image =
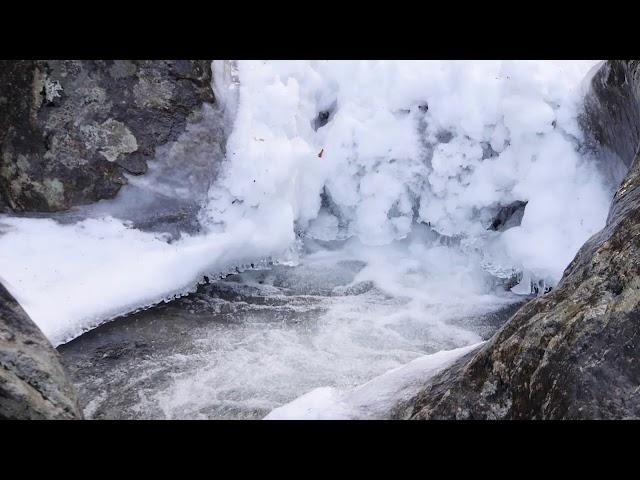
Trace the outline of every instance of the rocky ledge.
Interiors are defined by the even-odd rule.
[[[417,396],[396,406],[393,418],[414,419],[619,419],[640,417],[640,159],[638,147],[640,64],[633,61],[612,61],[604,64],[591,80],[591,90],[587,97],[584,123],[591,140],[614,152],[623,163],[631,166],[613,198],[605,228],[586,242],[566,269],[561,281],[555,290],[524,305],[484,346],[460,359],[452,366],[429,380]]]

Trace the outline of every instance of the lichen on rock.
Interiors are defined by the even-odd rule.
[[[115,196],[128,181],[126,174],[142,175],[147,172],[148,162],[154,159],[157,148],[176,140],[205,104],[213,104],[211,61],[202,60],[135,61],[125,60],[36,60],[14,61],[0,61],[0,176],[0,208],[15,212],[53,212]]]
[[[135,152],[138,148],[137,140],[125,124],[111,118],[98,125],[94,124],[84,125],[80,128],[86,137],[86,146],[90,149],[95,149],[110,162],[116,161],[120,155]]]

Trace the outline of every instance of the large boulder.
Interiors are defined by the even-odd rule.
[[[82,419],[82,414],[79,408],[74,390],[60,361],[59,355],[42,333],[3,285],[0,283],[0,419]]]
[[[118,60],[57,60],[43,61],[30,60],[26,61],[0,61],[0,211],[27,212],[53,212],[115,196],[127,180],[125,173],[137,175],[146,173],[147,161],[154,158],[156,148],[178,138],[192,118],[198,115],[204,103],[213,103],[211,62],[203,60],[138,61]]]
[[[594,135],[624,163],[631,165],[613,199],[605,228],[586,242],[566,269],[561,281],[555,290],[526,304],[480,349],[468,354],[429,381],[417,396],[396,406],[394,418],[431,419],[616,419],[640,417],[640,158],[638,151],[640,110],[638,102],[640,63],[630,62],[607,62],[594,76],[586,113]]]

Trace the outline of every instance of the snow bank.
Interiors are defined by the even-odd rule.
[[[222,180],[211,190],[210,219],[230,223],[246,209],[280,201],[292,208],[297,228],[324,240],[354,235],[369,245],[382,245],[405,237],[418,222],[425,222],[443,235],[464,237],[467,248],[488,250],[487,261],[504,268],[526,269],[553,284],[581,244],[605,224],[609,195],[593,165],[577,153],[581,135],[575,119],[580,98],[580,81],[595,61],[311,61],[251,61],[238,64],[240,82],[234,131],[228,143],[230,165]],[[486,208],[509,204],[515,200],[529,201],[521,225],[503,234],[487,231]],[[319,127],[318,118],[327,118],[325,125]]]
[[[186,235],[179,241],[170,243],[161,235],[138,231],[113,218],[90,219],[71,225],[62,225],[47,219],[1,218],[0,223],[0,263],[3,282],[54,345],[68,341],[105,320],[192,290],[205,273],[211,275],[270,256],[280,256],[293,239],[290,220],[279,211],[266,217],[269,221],[258,219],[237,222],[233,227],[222,233],[191,237]]]
[[[395,405],[402,400],[408,399],[417,393],[427,380],[455,362],[459,358],[481,346],[482,342],[473,345],[420,357],[371,380],[363,385],[349,389],[337,389],[329,387],[317,388],[287,404],[275,409],[266,416],[264,420],[326,420],[383,419],[387,417]]]

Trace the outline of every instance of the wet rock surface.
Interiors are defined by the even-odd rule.
[[[8,291],[0,283],[0,419],[77,419],[82,418],[74,390],[60,361],[60,356]]]
[[[633,163],[613,199],[605,228],[586,242],[565,271],[562,279],[555,290],[526,304],[480,349],[470,353],[430,380],[415,398],[397,405],[392,418],[431,419],[619,419],[640,417],[640,206],[640,156],[636,155],[638,125],[637,96],[640,71],[638,62],[608,62],[593,78],[589,102],[595,102],[586,110],[594,116],[589,119],[589,125],[599,125],[598,138],[612,149],[628,164],[630,153]]]
[[[586,146],[595,153],[600,169],[616,186],[623,179],[637,152],[637,148],[640,143],[640,69],[638,60],[612,60],[603,63],[593,72],[585,98],[583,114],[579,118],[581,127],[586,135]]]
[[[523,217],[526,206],[528,202],[524,201],[515,201],[510,204],[505,206],[501,206],[497,208],[495,213],[487,230],[500,231],[504,231],[510,228],[520,225]]]
[[[128,181],[125,174],[141,175],[147,172],[149,160],[154,159],[156,148],[177,139],[191,120],[198,116],[203,104],[213,104],[211,61],[201,60],[138,61],[118,60],[74,60],[26,61],[0,61],[0,212],[55,212],[102,199],[113,198]]]

